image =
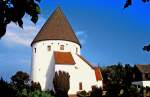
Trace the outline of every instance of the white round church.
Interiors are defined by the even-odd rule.
[[[94,67],[85,59],[80,55],[81,44],[76,36],[67,20],[60,8],[61,7],[57,7],[56,9],[48,19],[42,28],[36,36],[31,45],[32,47],[32,70],[31,77],[34,82],[39,82],[41,85],[42,90],[48,90],[46,89],[52,90],[53,88],[53,79],[56,71],[64,71],[69,73],[70,77],[70,86],[69,93],[67,94],[71,95],[75,94],[79,91],[85,90],[86,92],[91,91],[91,87],[93,86],[102,87],[102,76],[99,68]]]

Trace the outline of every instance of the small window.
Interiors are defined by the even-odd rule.
[[[76,53],[78,53],[78,48],[76,48]]]
[[[145,73],[145,78],[146,80],[150,80],[150,74],[149,73]]]
[[[36,48],[34,48],[34,52],[36,53]]]
[[[79,85],[79,90],[82,90],[82,82],[80,82]]]
[[[60,50],[64,50],[64,45],[60,45]]]
[[[51,46],[47,46],[48,51],[51,51]]]
[[[78,69],[77,65],[76,67],[75,65],[75,69]]]

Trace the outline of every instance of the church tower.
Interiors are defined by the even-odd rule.
[[[80,54],[81,45],[72,28],[67,19],[61,10],[59,6],[56,9],[48,19],[35,38],[31,44],[32,48],[32,66],[31,77],[32,81],[40,83],[42,90],[48,90],[46,89],[52,90],[53,88],[53,80],[55,73],[55,72],[62,71],[69,73],[70,77],[70,88],[68,93],[69,95],[73,95],[80,91],[84,90],[88,92],[91,91],[91,87],[94,86],[102,87],[102,76],[99,68],[97,68],[92,65],[83,57]]]
[[[60,8],[61,7],[57,7],[56,9],[48,19],[42,28],[36,36],[31,45],[32,47],[32,80],[35,82],[40,82],[42,89],[52,89],[53,87],[53,80],[55,69],[54,51],[61,52],[69,52],[73,53],[80,54],[80,47],[81,47],[80,43],[72,29],[70,25]]]

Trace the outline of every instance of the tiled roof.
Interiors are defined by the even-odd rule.
[[[135,65],[139,70],[140,72],[145,73],[150,73],[150,64],[146,65],[138,64],[139,65]]]
[[[74,59],[73,58],[71,53],[69,52],[54,52],[54,54],[55,64],[60,65],[74,65],[75,63]]]
[[[80,45],[81,46],[79,41],[74,32],[71,26],[67,20],[67,19],[61,10],[60,7],[57,7],[56,9],[48,19],[44,25],[36,36],[35,38],[31,44],[31,45],[37,42],[45,40],[64,40],[74,42]]]
[[[100,69],[101,68],[96,67],[98,68],[93,69],[95,70],[95,76],[97,81],[102,80],[102,75]]]

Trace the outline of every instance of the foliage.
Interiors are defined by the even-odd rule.
[[[143,92],[144,94],[149,96],[150,94],[150,88],[148,87],[145,88],[141,87],[137,88],[136,86],[132,85],[129,79],[132,78],[132,67],[128,64],[125,65],[125,66],[120,63],[116,65],[109,66],[102,70],[102,72],[104,80],[107,80],[108,82],[104,88],[107,92],[106,91],[106,95],[102,95],[102,89],[97,87],[92,86],[92,91],[88,93],[85,91],[81,91],[77,93],[77,96],[80,97],[143,97]],[[54,94],[52,91],[41,91],[41,87],[39,83],[36,83],[31,81],[31,84],[29,81],[29,76],[28,74],[24,72],[18,71],[16,74],[11,77],[12,81],[12,82],[9,83],[5,81],[1,78],[0,81],[0,95],[3,97],[55,97],[68,97],[69,83],[69,79],[70,77],[68,73],[63,71],[56,72],[55,75],[54,82],[55,96]],[[120,78],[115,78],[118,77]],[[130,82],[125,82],[128,81]],[[52,96],[53,94],[54,96]],[[105,84],[105,81],[104,82]]]
[[[149,53],[150,49],[150,44],[146,46],[144,46],[143,50],[148,51]]]
[[[54,97],[52,96],[51,96],[49,92],[45,91],[35,90],[37,91],[31,92],[29,93],[27,97]]]
[[[88,97],[88,93],[85,91],[81,91],[77,93],[77,96],[80,97]]]
[[[0,38],[5,35],[7,26],[9,23],[13,22],[19,25],[19,27],[23,28],[23,21],[22,19],[25,14],[27,14],[31,16],[31,21],[34,23],[36,23],[38,19],[38,14],[40,13],[40,9],[39,4],[40,0],[0,0]]]
[[[0,93],[1,97],[15,97],[15,93],[16,93],[8,82],[4,81],[1,77],[0,82]]]
[[[125,5],[124,3],[124,8],[126,8],[132,5],[132,1],[134,0],[126,0]],[[148,3],[150,0],[140,0],[144,3]]]
[[[55,76],[53,81],[54,85],[54,88],[56,92],[56,97],[68,97],[68,93],[70,86],[70,77],[69,73],[62,71],[58,71],[60,72],[55,72]]]
[[[41,91],[41,87],[39,83],[31,82],[31,85],[29,82],[29,75],[27,73],[20,71],[19,70],[16,74],[11,77],[12,82],[10,83],[9,83],[5,81],[1,78],[0,83],[0,95],[3,97],[53,97],[50,92],[46,91]]]
[[[35,82],[31,81],[31,91],[40,90],[41,92],[41,88],[40,83]]]
[[[16,84],[27,84],[29,80],[29,75],[27,73],[20,71],[19,70],[16,74],[11,77],[12,82]]]
[[[21,92],[17,93],[17,97],[54,97],[52,96],[51,96],[49,92],[47,91],[39,91],[41,90],[29,91],[29,93],[27,89],[23,89]]]
[[[20,71],[19,70],[16,74],[11,77],[13,87],[17,90],[21,90],[28,87],[29,75],[27,73]]]
[[[119,96],[121,92],[123,92],[127,91],[127,89],[131,87],[132,77],[133,72],[132,72],[133,70],[133,66],[132,68],[129,64],[125,64],[125,66],[124,66],[120,63],[116,64],[118,65],[113,65],[109,66],[102,70],[102,72],[104,83],[104,90],[108,91],[107,92],[107,96],[114,97]]]
[[[126,96],[131,97],[143,97],[141,92],[142,90],[142,86],[140,91],[139,92],[138,88],[132,85],[127,89],[123,91],[125,92],[120,96],[124,97],[128,97]]]
[[[102,89],[95,86],[93,86],[92,89],[90,96],[91,97],[102,97]]]

